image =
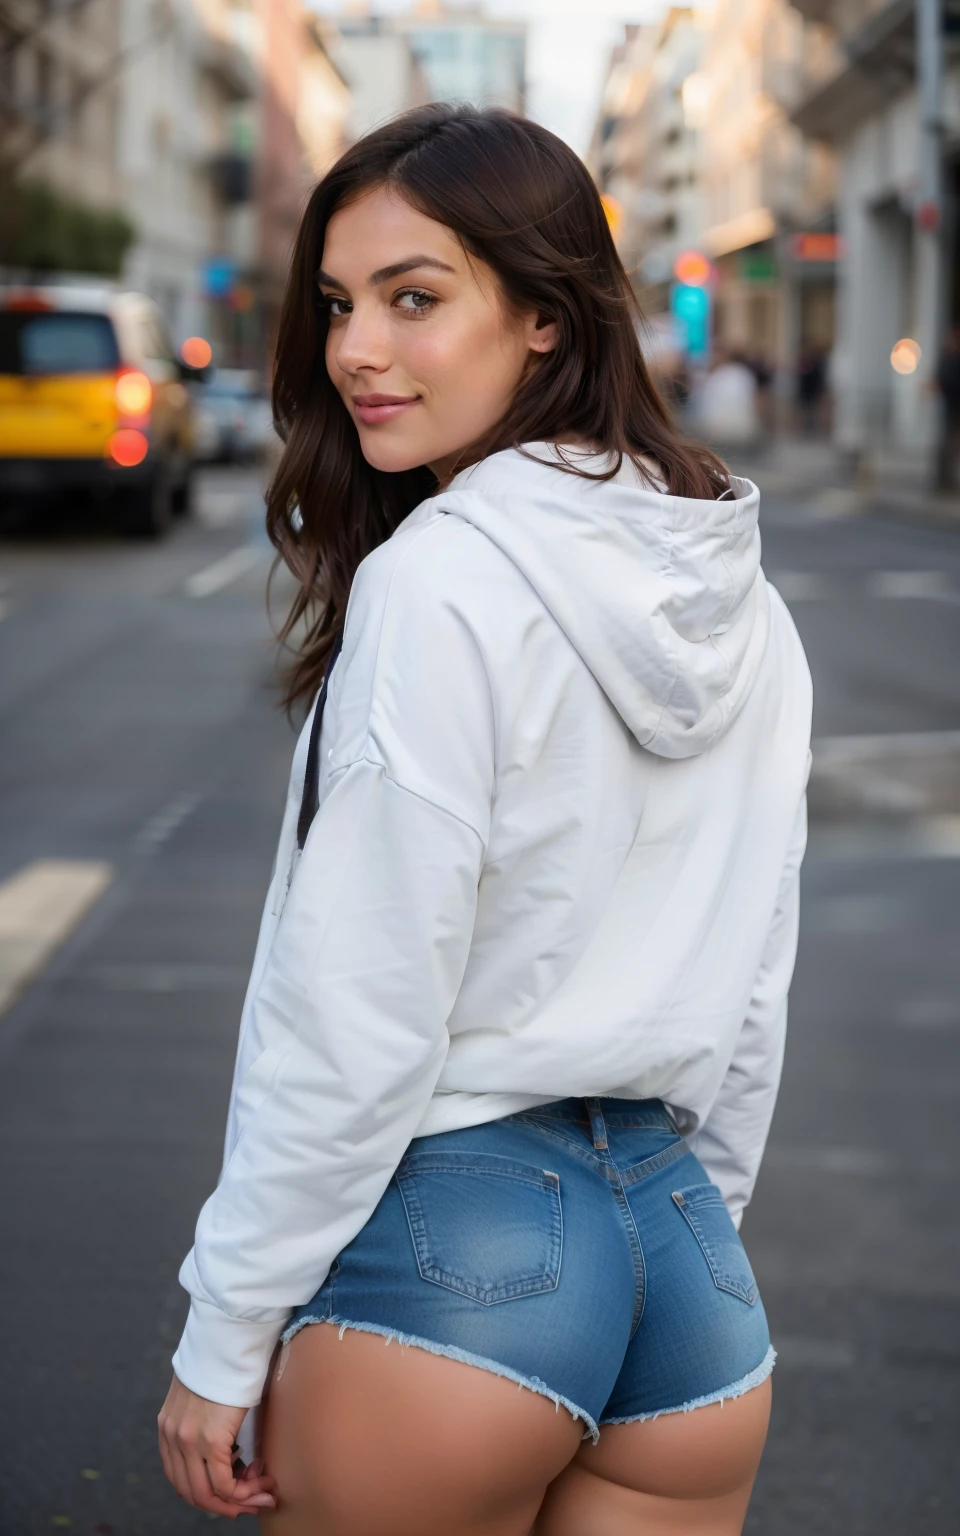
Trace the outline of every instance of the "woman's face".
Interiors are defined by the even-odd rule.
[[[398,194],[380,188],[339,209],[328,222],[318,283],[330,311],[325,365],[357,429],[364,458],[375,468],[392,473],[427,464],[442,479],[460,455],[502,418],[533,354],[544,353],[556,345],[556,327],[551,321],[538,325],[538,315],[507,315],[492,269],[467,255],[451,230],[412,208]]]

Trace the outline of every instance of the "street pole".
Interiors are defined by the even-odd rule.
[[[918,185],[919,195],[916,213],[919,288],[918,297],[924,335],[929,350],[925,372],[928,381],[934,380],[943,337],[944,290],[945,286],[943,237],[944,185],[942,141],[943,46],[944,38],[942,0],[916,0],[916,37],[918,117]],[[945,473],[944,450],[944,424],[942,404],[938,397],[933,405],[935,410],[930,477],[934,489],[942,489]]]

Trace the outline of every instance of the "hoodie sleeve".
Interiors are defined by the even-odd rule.
[[[689,1139],[692,1149],[720,1190],[737,1227],[752,1195],[768,1135],[780,1083],[787,1022],[787,996],[794,968],[798,936],[800,867],[807,842],[806,796],[799,806],[772,919],[746,1017],[718,1095],[701,1127]]]
[[[470,632],[443,597],[377,569],[357,580],[341,659],[331,680],[332,727],[322,737],[328,774],[321,805],[300,858],[253,1007],[263,1053],[252,1065],[238,1140],[198,1221],[195,1244],[180,1273],[192,1307],[173,1366],[185,1385],[206,1398],[236,1407],[259,1402],[273,1349],[292,1308],[311,1299],[336,1255],[364,1226],[388,1184],[427,1107],[448,1050],[447,1020],[459,988],[471,940],[494,779],[490,695]],[[443,786],[457,786],[454,804]]]

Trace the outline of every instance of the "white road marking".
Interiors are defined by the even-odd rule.
[[[78,979],[111,991],[142,993],[222,992],[245,987],[250,971],[242,967],[198,963],[169,961],[142,964],[122,963],[101,966],[79,974]]]
[[[39,860],[25,867],[0,885],[0,1013],[4,1012],[40,972],[63,941],[78,924],[110,884],[114,873],[112,866],[102,861],[65,860]]]
[[[832,765],[850,764],[866,760],[899,756],[910,757],[925,756],[960,751],[960,729],[928,732],[871,734],[814,738],[813,744],[814,762]]]
[[[808,863],[895,862],[960,858],[960,814],[910,818],[901,823],[884,827],[845,824],[832,826],[828,823],[812,826],[808,844]]]
[[[888,570],[871,573],[866,579],[867,590],[874,596],[879,598],[929,601],[934,600],[954,601],[957,595],[947,573],[937,570]]]
[[[186,595],[198,598],[206,597],[228,586],[259,564],[265,552],[261,546],[248,543],[238,547],[225,556],[190,576],[183,585]]]
[[[774,1144],[769,1147],[765,1155],[767,1164],[776,1168],[806,1170],[842,1175],[884,1177],[896,1168],[896,1160],[883,1151],[855,1146],[836,1146],[830,1147],[782,1146]]]
[[[9,617],[13,610],[12,603],[0,597],[0,622]]]
[[[134,849],[139,852],[152,852],[164,844],[195,809],[201,797],[198,792],[180,794],[149,819],[134,837]]]

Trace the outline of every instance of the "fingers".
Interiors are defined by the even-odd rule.
[[[262,1462],[255,1462],[235,1476],[232,1461],[235,1434],[245,1410],[228,1408],[197,1397],[175,1379],[158,1420],[160,1454],[165,1474],[181,1498],[191,1506],[227,1518],[236,1519],[238,1515],[275,1507],[274,1480],[264,1474]]]
[[[239,1478],[234,1476],[230,1449],[215,1445],[207,1447],[203,1459],[205,1478],[210,1490],[224,1502],[259,1508],[276,1506],[272,1497],[273,1479],[264,1476],[259,1469],[255,1472],[250,1468],[245,1469]]]

